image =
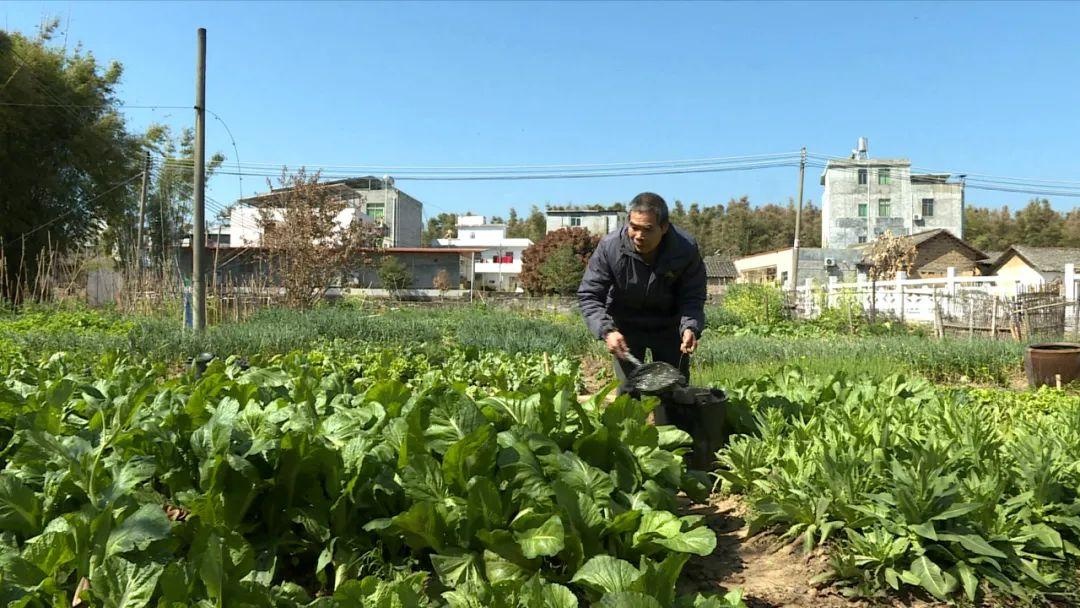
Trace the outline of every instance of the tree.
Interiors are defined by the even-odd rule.
[[[677,199],[670,211],[670,222],[676,224],[681,224],[687,215],[682,201]]]
[[[1080,248],[1080,209],[1075,208],[1067,212],[1062,229],[1062,240],[1061,244],[1063,247]]]
[[[146,206],[146,227],[143,236],[149,244],[149,255],[152,266],[168,270],[172,264],[173,247],[184,237],[192,233],[192,203],[194,193],[194,131],[189,128],[183,129],[177,137],[168,126],[152,125],[143,137],[146,147],[156,152],[155,169],[149,185]],[[205,164],[207,179],[218,169],[226,158],[220,153],[214,153]]]
[[[883,280],[893,278],[898,271],[910,272],[916,258],[917,251],[914,241],[908,236],[894,236],[887,230],[884,234],[871,243],[867,256],[871,262],[870,277],[876,280]]]
[[[555,249],[540,265],[540,274],[543,280],[545,292],[566,295],[574,294],[581,281],[586,267],[586,261],[579,256],[570,245],[566,244]]]
[[[130,251],[134,222],[129,222],[137,197],[142,161],[137,139],[128,132],[115,92],[123,72],[119,62],[101,66],[91,53],[48,46],[57,28],[56,20],[42,28],[39,38],[29,39],[20,34],[0,31],[0,86],[5,104],[0,109],[0,256],[7,265],[0,273],[6,280],[0,287],[0,297],[19,298],[12,288],[17,280],[33,281],[39,258],[46,246],[59,253],[90,244],[104,226],[113,227],[114,246]]]
[[[964,239],[976,248],[985,251],[999,250],[990,231],[991,220],[989,208],[966,207],[964,211]]]
[[[433,279],[432,286],[440,292],[440,297],[445,297],[446,292],[452,288],[452,283],[448,271],[444,268],[438,271]]]
[[[580,227],[559,229],[547,234],[523,251],[521,281],[523,289],[532,295],[559,294],[571,294],[580,282],[588,259],[592,254],[601,238]]]
[[[435,244],[438,239],[450,239],[457,238],[457,214],[449,213],[441,213],[436,216],[429,219],[422,236],[422,244],[426,246]]]
[[[258,221],[263,233],[264,259],[285,288],[287,306],[307,310],[321,299],[334,281],[343,282],[344,276],[353,266],[365,263],[365,252],[376,247],[382,237],[382,227],[355,220],[345,226],[335,221],[347,205],[343,199],[331,195],[331,191],[321,186],[319,173],[309,174],[302,168],[291,175],[283,168],[273,206],[262,207]]]
[[[1016,213],[1016,223],[1019,234],[1019,243],[1036,247],[1051,247],[1060,246],[1063,239],[1063,229],[1064,218],[1050,206],[1050,202],[1045,199],[1032,199],[1027,206]]]
[[[536,243],[543,239],[546,233],[547,225],[546,215],[535,205],[531,209],[530,214],[525,220],[518,222],[508,222],[507,231],[507,236],[511,238],[527,238]],[[516,220],[517,214],[512,209],[511,218]]]
[[[378,275],[383,288],[393,292],[407,288],[412,284],[412,275],[407,266],[399,259],[395,256],[391,255],[386,255],[379,264],[378,271]]]

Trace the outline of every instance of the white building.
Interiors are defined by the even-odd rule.
[[[222,234],[227,235],[228,243],[222,242],[222,246],[239,247],[257,247],[262,245],[261,217],[264,210],[244,205],[235,205],[231,208],[228,224],[222,228]],[[335,224],[342,228],[346,228],[351,225],[353,221],[359,221],[363,223],[373,223],[374,219],[358,211],[353,207],[345,207],[334,217]],[[271,208],[265,210],[273,221],[282,221],[284,217],[284,209]]]
[[[887,230],[894,235],[909,235],[939,228],[947,230],[958,238],[963,239],[963,212],[964,204],[963,183],[951,179],[951,174],[913,174],[909,159],[869,159],[865,138],[860,138],[858,148],[849,159],[829,160],[819,182],[824,188],[822,199],[822,248],[842,248],[873,241]]]
[[[552,232],[564,228],[582,227],[594,235],[602,236],[621,227],[626,222],[627,214],[621,207],[604,208],[555,207],[549,206],[546,211],[546,232]]]
[[[385,226],[384,247],[419,247],[422,228],[422,203],[394,186],[392,178],[377,178],[370,176],[325,182],[320,185],[332,191],[330,195],[346,202],[346,207],[335,217],[335,222],[344,227],[357,220],[367,223],[373,222]],[[242,199],[231,207],[228,224],[221,227],[218,239],[222,246],[243,247],[260,245],[262,236],[260,225],[260,214],[264,208],[273,216],[282,216],[282,210],[273,208],[282,189],[275,189],[268,193]],[[211,225],[211,232],[215,231],[216,226]]]
[[[497,291],[515,291],[519,289],[519,279],[521,271],[521,259],[523,251],[533,244],[528,238],[506,238],[506,226],[502,224],[488,224],[484,216],[466,215],[457,218],[457,238],[436,239],[439,246],[466,247],[484,247],[483,251],[476,254],[474,264],[476,287],[490,289]]]

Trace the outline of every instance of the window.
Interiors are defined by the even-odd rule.
[[[858,239],[858,243],[862,244],[867,242],[867,237],[865,236],[859,236]]]
[[[367,203],[365,209],[365,213],[374,220],[378,221],[384,219],[385,215],[385,203]]]
[[[934,198],[923,198],[922,201],[922,217],[932,217],[934,214]]]
[[[868,208],[867,203],[858,203],[858,217],[863,217],[861,218],[867,217]]]
[[[890,184],[890,169],[886,168],[879,168],[878,171],[878,185],[886,185]]]
[[[890,199],[878,199],[878,212],[877,217],[886,218],[891,216],[891,204]]]
[[[572,216],[570,219],[570,226],[573,227],[577,227],[581,226],[581,217],[579,216]]]
[[[868,170],[864,168],[858,170],[858,185],[866,185],[868,181]]]

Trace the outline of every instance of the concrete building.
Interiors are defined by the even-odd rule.
[[[420,247],[422,228],[422,203],[394,186],[392,178],[379,178],[369,176],[325,182],[320,184],[331,192],[333,197],[346,202],[346,207],[334,220],[343,227],[356,220],[379,224],[385,227],[383,247]],[[257,246],[261,244],[262,232],[259,221],[260,215],[267,208],[272,215],[281,215],[274,207],[283,189],[275,189],[270,192],[239,200],[231,209],[228,225],[222,228],[222,244],[226,242],[233,247]]]
[[[622,226],[626,222],[627,214],[625,210],[618,206],[609,208],[599,207],[558,207],[548,206],[546,212],[547,223],[546,232],[552,232],[563,228],[574,227],[584,228],[592,234],[602,236]]]
[[[473,280],[474,270],[473,257],[479,253],[478,248],[456,247],[399,247],[373,251],[370,255],[372,263],[358,268],[352,273],[350,285],[362,288],[375,289],[384,289],[379,274],[380,265],[386,257],[395,257],[407,268],[412,281],[408,289],[426,290],[435,288],[435,279],[441,271],[446,271],[450,289],[468,289]]]
[[[383,289],[378,268],[386,257],[395,257],[406,267],[412,280],[407,289],[420,290],[435,290],[435,277],[444,270],[451,290],[468,289],[473,282],[474,270],[474,259],[483,249],[464,247],[399,247],[373,250],[330,286],[331,290],[354,289]],[[204,258],[208,264],[207,284],[226,283],[244,286],[256,281],[276,285],[274,254],[260,247],[231,247],[208,245],[204,250]],[[188,243],[177,249],[178,267],[182,278],[187,284],[191,281],[192,249]]]
[[[488,224],[484,216],[464,215],[457,218],[457,238],[436,239],[439,246],[478,249],[474,262],[476,288],[500,291],[517,291],[519,287],[523,251],[533,244],[528,238],[506,238],[506,226],[502,224]]]
[[[854,249],[805,248],[799,250],[798,284],[804,284],[807,278],[811,278],[820,283],[827,283],[830,277],[835,277],[840,282],[856,280],[863,253]],[[774,284],[786,289],[791,289],[791,274],[794,261],[793,247],[746,256],[733,261],[738,274],[737,283],[765,283]]]
[[[963,239],[963,216],[964,196],[962,183],[943,173],[927,174],[912,173],[909,159],[869,159],[865,138],[860,138],[858,147],[850,159],[829,160],[819,182],[824,188],[822,199],[822,247],[827,248],[841,248],[872,241],[887,230],[896,235],[908,235],[937,228],[946,229],[959,238]]]

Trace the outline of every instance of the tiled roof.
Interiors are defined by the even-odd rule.
[[[1065,264],[1072,263],[1080,268],[1080,248],[1058,248],[1031,247],[1023,245],[1014,245],[1010,249],[1018,254],[1034,268],[1041,272],[1063,272]],[[1004,261],[1006,251],[998,261]]]
[[[943,235],[950,239],[960,246],[967,249],[972,254],[970,258],[977,261],[987,258],[986,254],[954,235],[951,231],[941,228],[924,231],[912,234],[909,237],[917,247],[934,238]]]
[[[703,258],[706,268],[707,277],[712,278],[736,278],[738,275],[736,268],[732,260],[716,255],[711,256],[707,256]]]

